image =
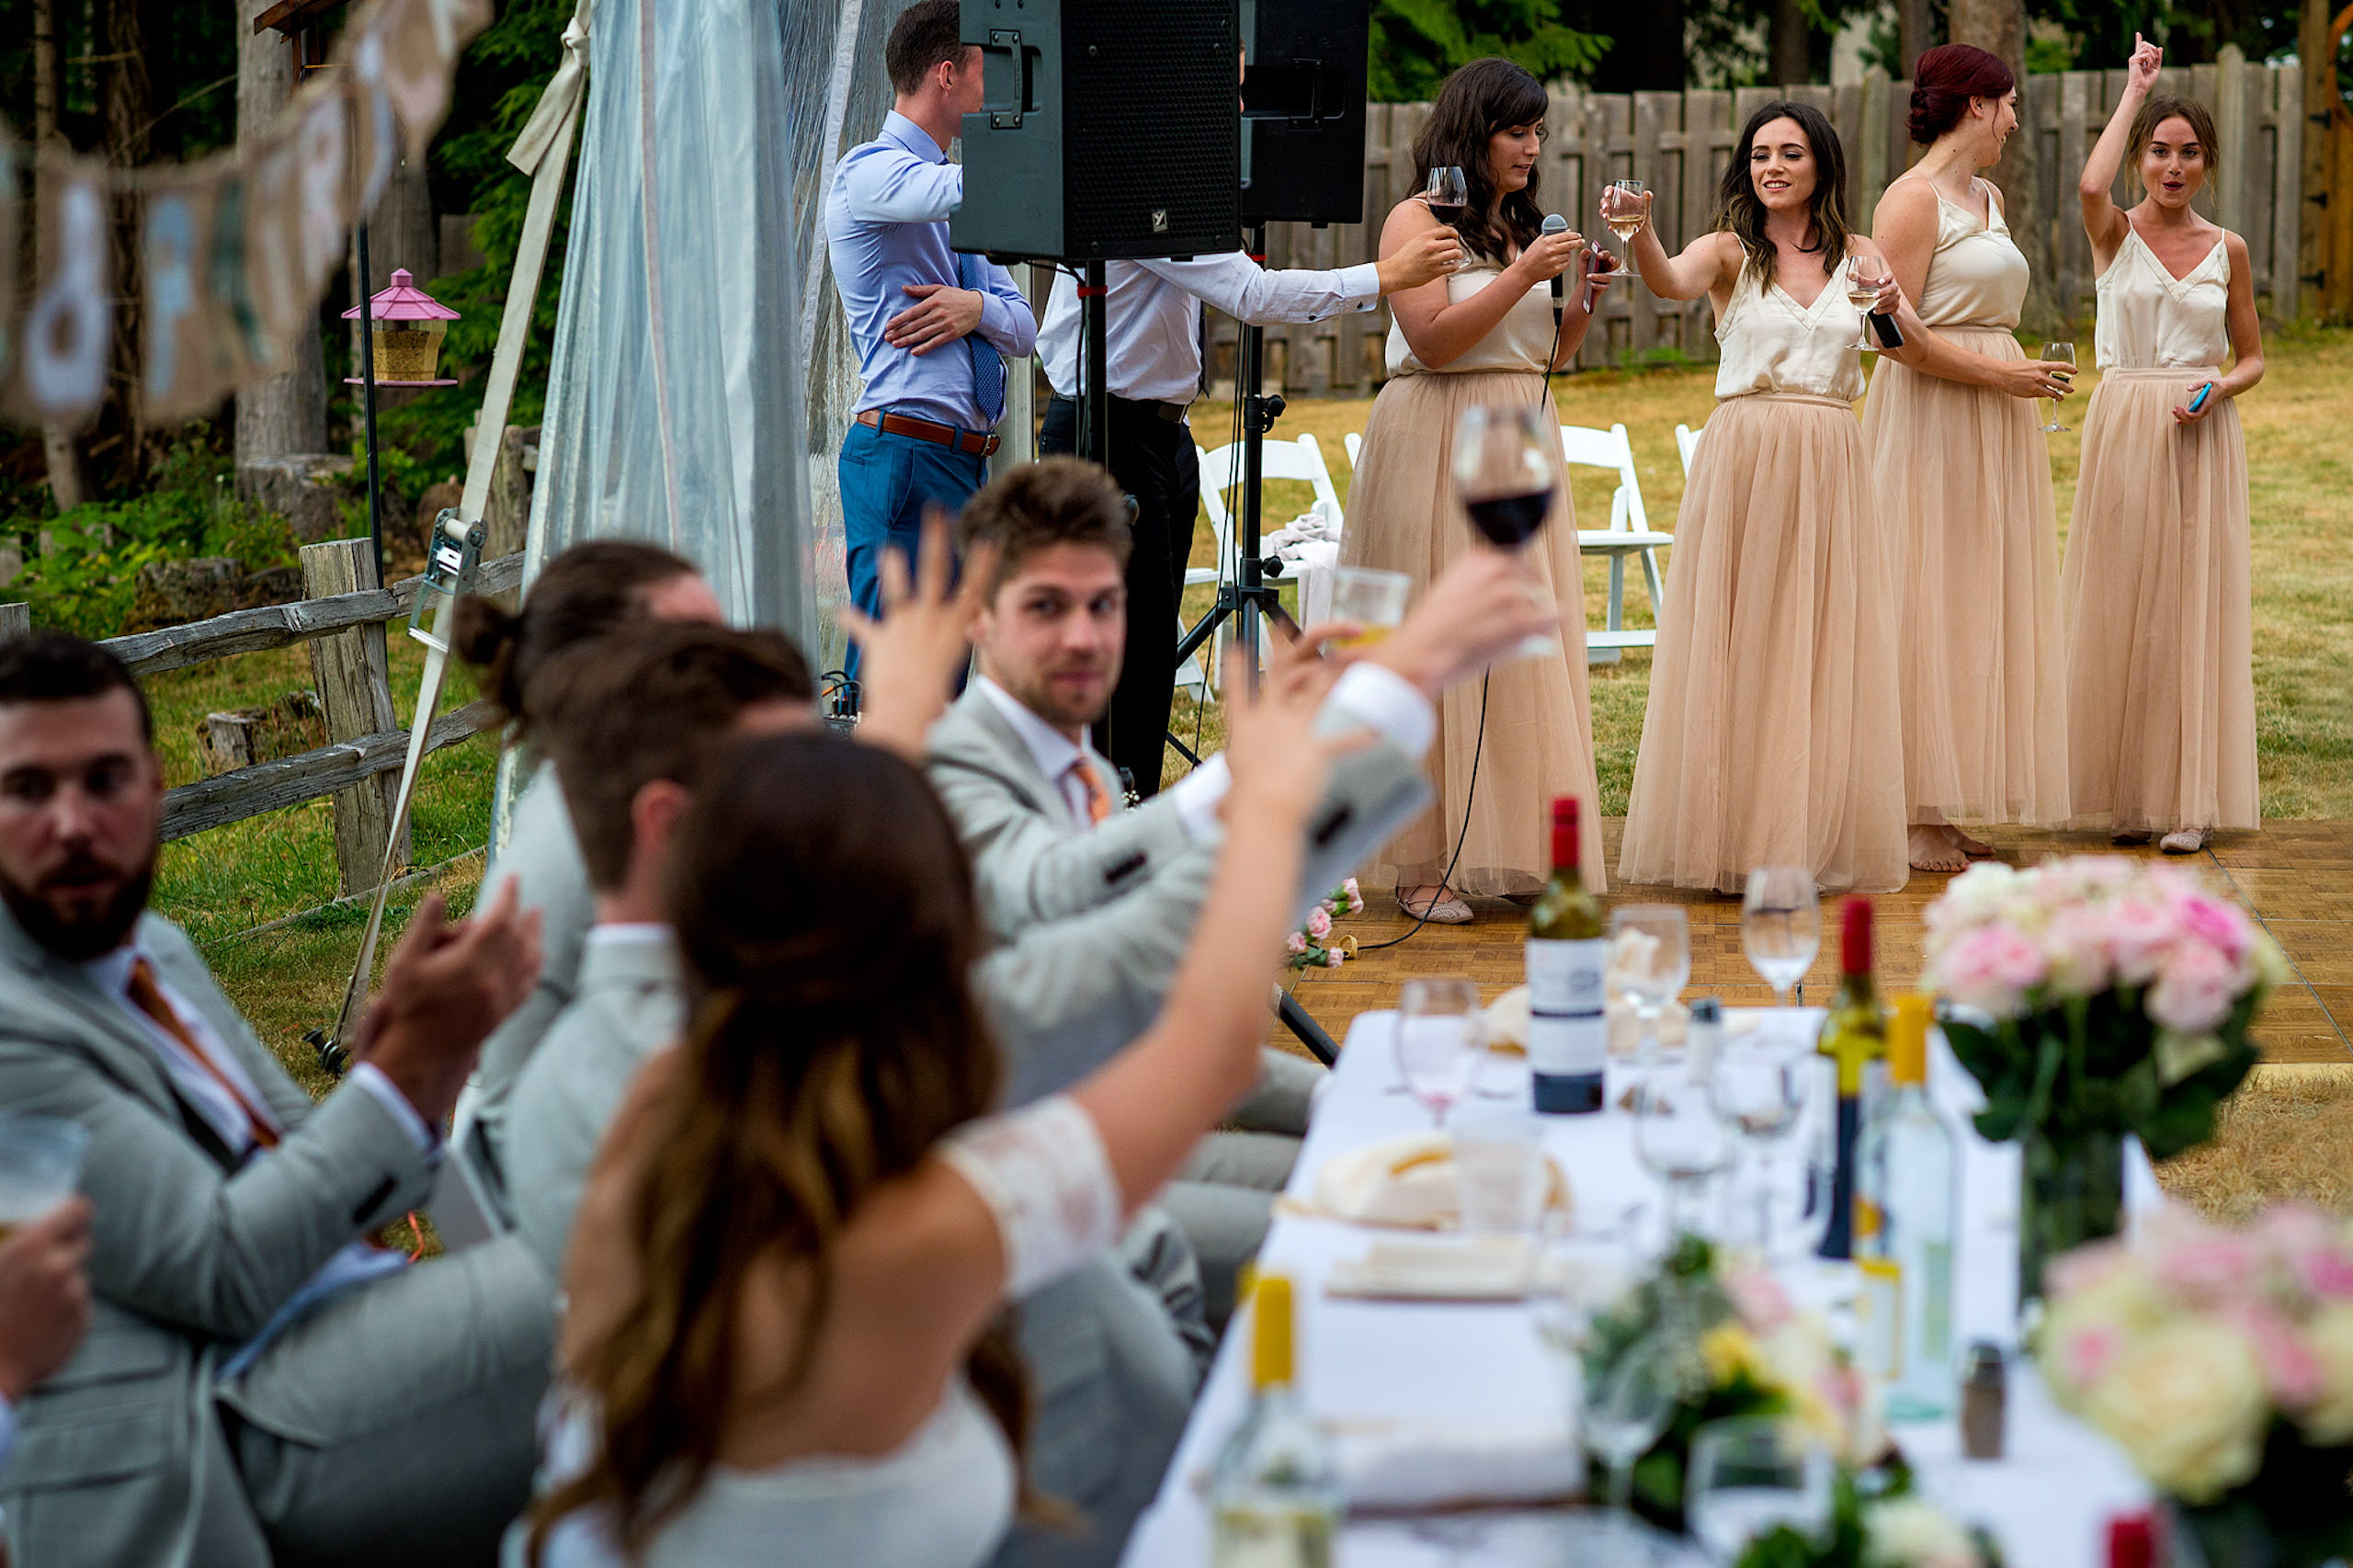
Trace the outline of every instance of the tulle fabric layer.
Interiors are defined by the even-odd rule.
[[[2046,444],[2038,427],[2052,405],[1937,378],[1882,358],[1873,376],[1863,416],[1864,440],[1896,581],[1905,787],[1911,819],[2061,824],[2070,816],[2058,540]],[[1938,332],[1961,347],[2015,361],[2025,355],[2006,329],[1949,327]]]
[[[2073,802],[2078,825],[2130,832],[2258,826],[2258,787],[2252,662],[2249,500],[2245,444],[2235,402],[2224,401],[2196,425],[2177,426],[2170,411],[2217,372],[2211,369],[2109,370],[2094,394],[2086,420],[2081,470],[2063,575]]]
[[[1387,846],[1369,874],[1406,886],[1448,883],[1461,892],[1489,896],[1536,891],[1550,874],[1550,801],[1561,794],[1578,797],[1585,817],[1580,869],[1596,892],[1606,886],[1585,660],[1582,579],[1573,508],[1563,487],[1541,532],[1525,548],[1535,576],[1563,607],[1562,651],[1534,658],[1506,657],[1482,680],[1460,682],[1438,699],[1437,734],[1427,762],[1436,803]],[[1474,404],[1540,405],[1549,427],[1560,423],[1548,387],[1533,371],[1407,374],[1386,382],[1370,415],[1346,509],[1341,563],[1404,572],[1415,580],[1416,601],[1439,574],[1475,541],[1452,481],[1451,441],[1460,413]],[[1459,834],[1461,853],[1448,876]]]
[[[1773,863],[1809,865],[1824,888],[1888,891],[1902,887],[1909,872],[1892,575],[1856,416],[1843,402],[1787,394],[1756,394],[1721,402],[1703,432],[1678,518],[1620,862],[1620,881],[1737,892],[1750,868]]]

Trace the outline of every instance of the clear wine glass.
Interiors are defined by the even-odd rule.
[[[1783,1524],[1818,1540],[1830,1519],[1833,1501],[1833,1463],[1828,1450],[1799,1424],[1784,1417],[1751,1416],[1713,1422],[1699,1429],[1692,1441],[1685,1495],[1687,1515],[1692,1532],[1718,1562],[1735,1563],[1751,1542]]]
[[[1608,979],[1636,1010],[1641,1030],[1635,1056],[1638,1062],[1656,1062],[1662,1055],[1657,1031],[1658,1017],[1687,984],[1691,969],[1688,918],[1683,906],[1668,904],[1622,905],[1612,913]]]
[[[1426,976],[1408,980],[1402,989],[1395,1048],[1397,1062],[1404,1088],[1432,1115],[1434,1127],[1443,1129],[1449,1110],[1470,1093],[1486,1050],[1477,988],[1470,981]]]
[[[1465,409],[1458,419],[1451,453],[1455,487],[1475,530],[1494,547],[1518,553],[1546,525],[1561,479],[1562,451],[1560,430],[1552,425],[1543,405],[1474,405]],[[1520,657],[1559,656],[1563,645],[1556,637],[1536,636],[1524,640],[1518,651]]]
[[[2045,342],[2040,356],[2043,360],[2063,362],[2072,368],[2076,364],[2075,345],[2071,342]],[[2060,433],[2070,429],[2059,420],[2060,406],[2072,378],[2072,369],[2068,377],[2061,380],[2062,392],[2052,399],[2053,410],[2050,423],[2039,428],[2045,433]]]
[[[1440,221],[1459,229],[1467,209],[1468,187],[1462,168],[1456,166],[1438,166],[1430,169],[1422,194],[1425,203]],[[1473,264],[1466,247],[1465,252],[1455,265],[1455,270],[1462,271]]]
[[[1869,326],[1868,314],[1881,290],[1893,276],[1883,257],[1858,255],[1851,257],[1847,269],[1847,296],[1851,304],[1863,313],[1864,319],[1859,323],[1859,350],[1876,351],[1881,347],[1873,336]]]
[[[1647,216],[1647,208],[1642,199],[1648,194],[1648,187],[1639,179],[1627,178],[1614,181],[1603,196],[1603,217],[1606,225],[1616,238],[1622,243],[1630,240],[1641,228]]]
[[[1708,1182],[1730,1165],[1733,1154],[1733,1131],[1718,1114],[1709,1085],[1677,1068],[1654,1069],[1633,1091],[1634,1142],[1638,1160],[1665,1187],[1667,1246],[1671,1249],[1683,1233],[1705,1233],[1709,1229],[1699,1217]]]
[[[1671,1342],[1656,1332],[1629,1345],[1609,1365],[1588,1377],[1582,1403],[1581,1435],[1586,1447],[1608,1471],[1608,1507],[1613,1531],[1621,1542],[1639,1539],[1643,1532],[1631,1509],[1633,1465],[1664,1434],[1679,1403],[1682,1387],[1681,1363]]]
[[[1750,1223],[1758,1254],[1768,1261],[1775,1256],[1774,1212],[1785,1191],[1780,1154],[1801,1124],[1817,1075],[1812,1053],[1798,1058],[1782,1050],[1751,1047],[1720,1053],[1708,1085],[1714,1111],[1740,1136],[1746,1173],[1734,1183],[1733,1235],[1746,1241]]]
[[[1747,875],[1744,892],[1742,919],[1743,948],[1749,963],[1774,991],[1778,1007],[1790,1007],[1794,990],[1802,1000],[1802,983],[1818,955],[1820,941],[1819,897],[1811,868],[1785,865],[1757,867]]]

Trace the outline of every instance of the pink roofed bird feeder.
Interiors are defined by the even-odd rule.
[[[371,298],[368,310],[373,333],[376,385],[390,388],[456,385],[453,380],[437,379],[438,357],[449,323],[461,314],[415,287],[411,272],[396,268],[391,275],[390,286]],[[360,307],[344,312],[344,319],[356,320],[362,315]]]

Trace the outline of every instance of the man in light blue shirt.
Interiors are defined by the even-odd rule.
[[[885,547],[913,557],[924,511],[934,504],[954,513],[982,484],[1005,402],[1005,358],[1028,356],[1035,346],[1037,322],[1028,302],[1004,268],[949,249],[948,217],[963,200],[962,169],[945,156],[964,114],[980,110],[983,86],[981,51],[961,42],[958,0],[922,0],[900,17],[886,45],[886,62],[897,97],[879,137],[849,151],[836,165],[824,208],[835,281],[858,352],[864,385],[839,460],[850,591],[856,606],[870,616],[880,612],[879,561]]]

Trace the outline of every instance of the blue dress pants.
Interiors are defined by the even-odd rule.
[[[941,445],[853,423],[843,444],[837,463],[847,545],[847,574],[853,604],[870,617],[881,614],[880,560],[884,549],[896,549],[913,562],[926,507],[935,504],[953,517],[983,484],[986,459]],[[858,669],[858,651],[852,647],[847,668],[854,679]]]

